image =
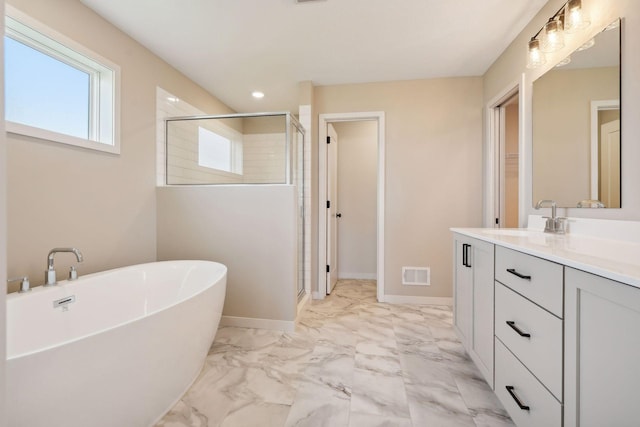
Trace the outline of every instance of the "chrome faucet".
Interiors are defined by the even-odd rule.
[[[75,254],[76,258],[79,263],[83,262],[83,258],[82,254],[78,249],[74,248],[54,248],[49,252],[48,257],[48,267],[45,273],[45,282],[44,286],[51,286],[57,284],[56,273],[54,266],[54,255],[59,252],[69,252]],[[75,270],[72,266],[72,269],[75,273]],[[77,277],[77,272],[74,276]]]
[[[544,232],[550,233],[561,234],[565,234],[565,222],[566,218],[562,217],[557,217],[556,214],[557,205],[555,201],[551,200],[541,200],[536,203],[535,209],[539,209],[545,206],[542,205],[550,205],[551,209],[551,217],[542,217],[546,219]]]
[[[20,277],[7,280],[7,283],[20,282],[20,288],[18,292],[21,293],[25,293],[31,290],[29,278],[26,276],[22,277]]]

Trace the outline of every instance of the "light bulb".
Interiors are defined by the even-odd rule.
[[[529,41],[528,46],[527,63],[526,67],[531,69],[536,68],[544,64],[546,60],[544,53],[540,50],[540,41],[534,38]]]
[[[582,7],[581,0],[569,0],[567,3],[564,14],[565,14],[565,21],[564,30],[568,33],[572,33],[585,28],[590,25],[590,21],[586,19],[583,8]]]
[[[554,52],[560,50],[564,45],[564,40],[563,27],[561,21],[557,19],[551,19],[545,25],[543,30],[541,39],[540,48],[543,52]]]

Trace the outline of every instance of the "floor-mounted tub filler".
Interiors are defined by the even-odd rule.
[[[170,261],[137,265],[89,275],[50,287],[38,287],[27,293],[11,294],[7,296],[7,391],[8,425],[15,427],[62,426],[66,427],[151,426],[176,403],[197,377],[217,331],[225,298],[227,270],[223,264],[204,261]]]

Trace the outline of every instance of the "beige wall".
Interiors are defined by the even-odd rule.
[[[539,69],[531,70],[526,69],[526,46],[528,41],[565,1],[559,0],[551,0],[540,12],[488,70],[483,79],[485,105],[518,82],[524,74],[525,84],[523,88],[524,107],[524,153],[526,157],[524,170],[525,192],[521,195],[527,208],[524,214],[541,214],[532,208],[531,153],[531,86],[533,81],[549,69],[563,57],[597,33],[616,18],[623,17],[622,34],[621,102],[622,114],[622,209],[567,209],[559,213],[567,216],[635,220],[640,220],[640,194],[636,191],[634,183],[640,182],[640,169],[635,166],[640,163],[640,144],[635,143],[640,134],[640,122],[634,118],[640,113],[640,80],[636,77],[640,72],[640,34],[640,2],[628,0],[583,0],[583,6],[590,16],[591,26],[579,36],[567,39],[565,47],[548,58],[547,64]]]
[[[449,78],[440,79],[316,87],[314,95],[314,118],[317,127],[317,114],[374,111],[384,111],[386,119],[386,160],[385,243],[385,293],[391,295],[409,295],[447,297],[452,296],[452,240],[449,227],[472,227],[481,225],[482,188],[481,183],[482,157],[482,78]],[[431,266],[431,287],[401,286],[401,266]],[[318,153],[318,137],[314,133],[313,152]],[[313,190],[317,199],[317,184]],[[313,179],[317,182],[317,170]],[[317,233],[313,245],[317,244]]]
[[[590,199],[590,184],[591,116],[590,101],[619,99],[618,79],[619,75],[619,67],[601,67],[578,69],[554,69],[535,81],[533,86],[534,94],[532,105],[533,127],[533,200],[550,199],[555,200],[559,206],[568,206],[575,207],[580,200]]]
[[[296,186],[212,186],[208,187],[165,187],[157,189],[158,211],[157,222],[158,260],[189,259],[201,259],[221,262],[228,267],[227,290],[223,314],[229,316],[286,321],[294,321],[296,312],[297,231]]]
[[[7,139],[8,179],[8,275],[30,275],[33,285],[42,284],[48,250],[57,246],[76,246],[85,254],[85,261],[79,268],[80,274],[149,261],[156,260],[155,168],[156,164],[156,86],[160,86],[203,111],[213,114],[232,111],[191,81],[76,0],[9,0],[10,4],[64,35],[73,39],[121,67],[121,154],[117,156],[11,135]],[[59,277],[63,277],[74,259],[63,253],[57,257],[56,264]]]
[[[358,122],[337,122],[332,124],[338,134],[338,184],[337,209],[343,215],[338,221],[338,278],[376,278],[376,254],[377,170],[377,148],[378,142],[377,121],[360,121]]]

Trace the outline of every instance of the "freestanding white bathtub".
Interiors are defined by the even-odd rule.
[[[37,287],[27,294],[12,294],[7,296],[7,393],[8,425],[14,427],[140,427],[153,425],[177,402],[199,374],[218,327],[225,297],[227,268],[222,264],[203,261],[170,261],[138,265],[84,276],[73,282],[63,282],[53,287]]]

